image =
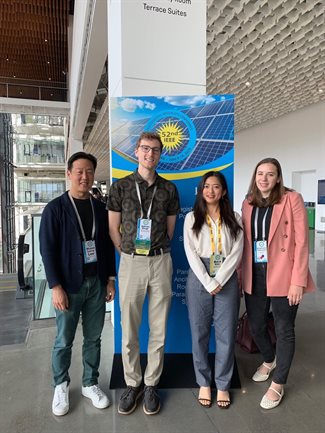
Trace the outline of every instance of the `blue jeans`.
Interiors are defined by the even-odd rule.
[[[264,362],[271,363],[276,355],[277,363],[273,376],[273,381],[278,384],[286,384],[295,350],[295,320],[298,308],[298,305],[290,306],[287,297],[268,297],[266,294],[266,269],[262,266],[254,267],[253,284],[253,291],[251,295],[245,293],[245,300],[250,330],[254,340],[262,355]],[[276,354],[274,353],[274,349],[269,335],[267,329],[267,318],[271,306],[273,314],[277,341],[276,344]]]
[[[75,294],[68,294],[69,304],[68,311],[64,311],[56,310],[56,317],[57,333],[52,354],[52,360],[53,382],[54,386],[58,385],[66,381],[70,382],[69,372],[68,372],[71,362],[71,357],[72,347],[81,312],[82,318],[83,340],[82,356],[83,360],[83,375],[82,382],[83,386],[90,386],[98,383],[101,343],[101,335],[104,324],[105,314],[105,297],[106,289],[97,277],[85,278],[79,292]]]

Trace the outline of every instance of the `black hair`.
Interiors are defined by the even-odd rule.
[[[68,158],[67,167],[69,171],[71,171],[73,164],[76,160],[81,159],[86,159],[90,161],[93,165],[94,171],[96,170],[97,165],[97,161],[96,157],[89,153],[84,152],[80,151],[81,152],[77,152],[70,156],[69,160]]]
[[[242,229],[237,220],[231,205],[229,197],[227,184],[225,176],[221,172],[213,171],[208,171],[201,179],[198,188],[196,199],[193,210],[194,214],[194,223],[192,229],[197,237],[200,231],[201,231],[202,227],[206,220],[207,211],[207,207],[205,199],[203,197],[203,189],[206,182],[209,177],[216,177],[219,181],[222,187],[223,195],[219,202],[220,216],[222,222],[230,229],[232,236],[236,239],[239,232]]]

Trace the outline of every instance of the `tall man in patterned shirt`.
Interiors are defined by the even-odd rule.
[[[167,319],[171,298],[172,261],[170,254],[170,241],[173,235],[177,215],[180,209],[178,193],[175,185],[159,176],[155,170],[160,159],[163,145],[159,135],[152,132],[143,132],[136,143],[135,154],[138,160],[138,168],[134,173],[113,183],[110,189],[107,205],[109,212],[109,230],[112,241],[120,254],[119,281],[119,291],[122,332],[122,356],[124,371],[124,377],[127,387],[121,396],[118,409],[119,414],[130,414],[135,410],[138,400],[144,392],[143,410],[148,415],[157,414],[160,409],[160,400],[156,390],[162,372]],[[144,375],[144,391],[142,386],[142,375],[140,363],[139,338],[139,328],[141,321],[143,303],[146,295],[148,295],[148,317],[150,330],[147,354],[148,360]]]

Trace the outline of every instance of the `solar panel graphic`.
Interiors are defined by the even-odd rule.
[[[138,137],[144,131],[155,131],[159,133],[164,145],[160,161],[157,170],[170,171],[178,171],[189,167],[193,169],[206,165],[225,155],[234,147],[234,98],[229,98],[202,104],[198,106],[177,110],[173,105],[162,110],[153,110],[152,116],[146,116],[132,120],[125,119],[124,123],[120,121],[118,125],[112,124],[111,144],[113,152],[125,159],[136,164],[137,160],[134,151]]]
[[[173,182],[177,189],[180,199],[181,210],[176,217],[176,224],[171,246],[173,263],[172,298],[171,310],[167,326],[167,340],[165,349],[166,353],[191,353],[191,343],[185,292],[186,282],[189,266],[184,249],[183,224],[187,213],[191,211],[197,196],[198,186],[204,174],[210,171],[220,171],[227,179],[227,191],[231,201],[233,196],[234,146],[234,95],[185,95],[183,96],[161,96],[119,97],[110,99],[110,118],[112,178],[118,181],[138,169],[138,174],[141,176],[147,173],[142,149],[138,153],[140,164],[135,153],[136,144],[143,131],[155,131],[159,134],[163,144],[163,148],[156,170],[160,176]],[[121,353],[122,332],[120,323],[119,291],[117,290],[114,306],[115,352]],[[146,351],[149,332],[147,316],[148,309],[144,307],[144,318],[140,332],[140,346]],[[136,210],[137,218],[141,218],[140,205]],[[147,188],[155,188],[155,183]],[[122,189],[124,182],[119,182]],[[158,162],[158,154],[154,160]]]

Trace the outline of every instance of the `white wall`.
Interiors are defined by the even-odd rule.
[[[308,185],[308,197],[304,197],[305,201],[317,201],[317,179],[325,179],[325,102],[320,102],[281,117],[242,131],[235,135],[235,157],[234,194],[234,209],[240,211],[242,201],[247,191],[252,173],[258,161],[266,157],[276,157],[280,162],[282,167],[285,185],[292,188],[292,179],[295,178],[294,172],[306,172],[315,171],[316,182]],[[321,217],[325,217],[325,205],[316,205],[316,230],[325,230],[325,223],[321,223]],[[299,192],[306,194],[306,182]],[[302,181],[306,177],[301,175]]]

